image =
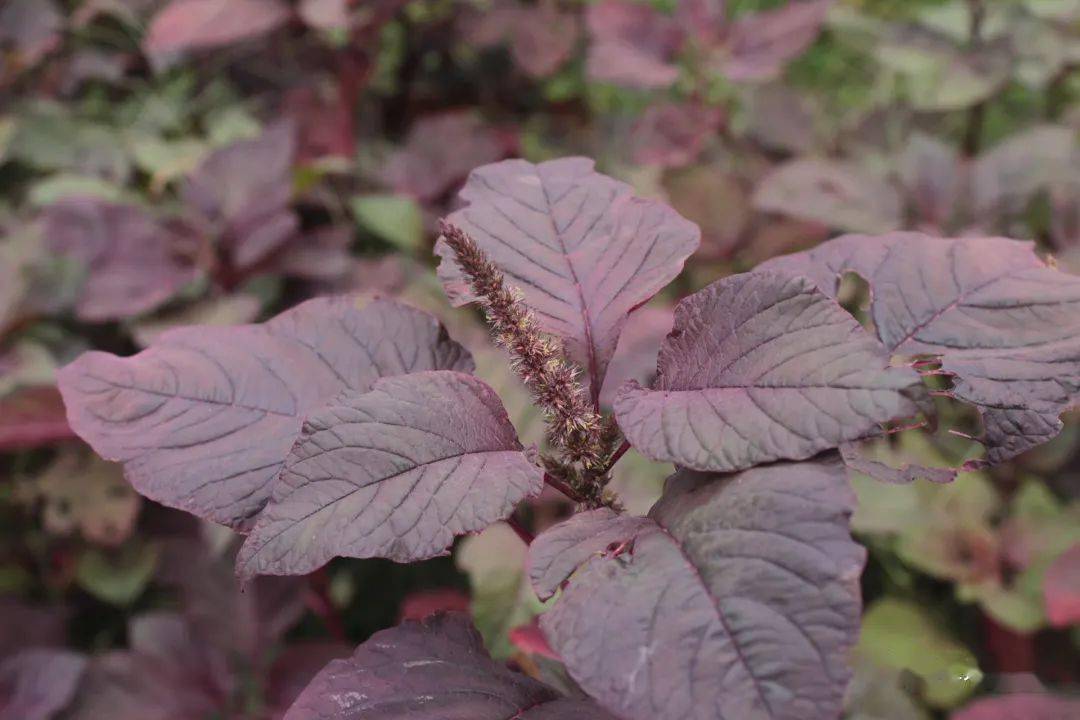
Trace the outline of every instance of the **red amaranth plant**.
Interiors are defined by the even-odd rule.
[[[847,465],[898,483],[924,476],[947,482],[958,468],[889,467],[860,455],[859,441],[933,420],[932,394],[970,405],[982,419],[982,455],[962,467],[995,465],[1054,437],[1080,394],[1080,280],[1040,260],[1030,244],[1002,238],[937,239],[915,233],[839,237],[810,251],[771,260],[753,271],[721,279],[680,302],[648,387],[630,380],[605,409],[600,392],[619,337],[639,307],[677,276],[698,245],[699,229],[662,203],[635,197],[628,186],[596,172],[587,158],[567,158],[535,165],[515,159],[475,169],[460,196],[466,203],[442,224],[439,274],[454,304],[477,302],[548,422],[548,447],[537,455],[522,446],[496,392],[473,374],[473,361],[433,317],[391,300],[342,297],[309,301],[261,325],[173,330],[133,357],[87,352],[59,373],[71,427],[104,457],[123,462],[128,479],[144,496],[248,533],[236,563],[241,577],[311,573],[336,555],[416,561],[445,553],[456,538],[507,518],[548,481],[577,501],[577,513],[536,536],[529,549],[529,579],[540,598],[558,597],[539,622],[547,641],[586,696],[571,697],[492,661],[466,620],[445,616],[384,631],[320,672],[284,717],[288,720],[384,718],[619,718],[633,720],[838,718],[859,625],[863,549],[849,535],[854,500]],[[677,467],[646,517],[630,516],[604,492],[606,477],[628,448]],[[853,271],[871,285],[870,331],[838,304],[839,278]]]

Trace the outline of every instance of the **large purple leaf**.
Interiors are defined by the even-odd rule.
[[[244,578],[260,574],[303,574],[318,568],[334,556],[385,557],[404,563],[444,554],[456,535],[479,531],[510,514],[517,503],[543,489],[542,472],[526,456],[500,399],[488,385],[469,375],[447,370],[380,379],[368,393],[346,392],[306,418],[303,436],[289,455],[271,501],[247,539],[237,559],[238,572]]]
[[[778,459],[802,459],[845,442],[878,434],[886,422],[915,415],[926,392],[913,369],[889,367],[889,353],[844,310],[805,279],[772,272],[754,272],[725,278],[682,301],[676,309],[674,328],[661,347],[657,377],[650,390],[632,381],[623,386],[613,405],[620,426],[631,443],[649,458],[702,470],[730,471]]]
[[[116,204],[93,198],[71,198],[49,206],[44,215],[44,238],[49,249],[78,263],[86,274],[77,295],[76,314],[83,320],[94,322],[126,318],[155,309],[171,298],[184,286],[196,279],[198,272],[192,264],[179,258],[176,252],[180,237],[176,232],[138,206]]]
[[[1080,714],[1080,700],[1047,694],[1025,693],[1009,695],[980,699],[951,715],[951,720],[1028,720],[1067,720]]]
[[[1056,436],[1063,425],[1058,416],[1080,398],[1080,279],[1044,264],[1028,243],[1000,238],[943,239],[915,233],[895,233],[877,237],[853,235],[837,238],[810,251],[773,260],[761,267],[808,276],[827,295],[836,295],[841,275],[853,271],[867,280],[873,292],[871,314],[879,337],[892,353],[907,356],[940,356],[943,371],[954,376],[952,395],[977,407],[983,418],[987,462],[998,463]]]
[[[684,40],[683,30],[674,18],[665,16],[645,4],[626,0],[604,0],[587,6],[586,20],[591,39],[587,60],[587,73],[590,79],[643,88],[656,88],[669,86],[678,78],[679,70],[675,60]]]
[[[732,81],[759,81],[772,79],[779,75],[786,63],[804,52],[818,35],[832,0],[810,0],[805,2],[790,2],[780,8],[748,15],[738,20],[729,28],[721,71]]]
[[[594,171],[591,159],[567,158],[534,165],[522,160],[509,160],[473,170],[461,196],[469,205],[451,215],[448,220],[468,232],[506,276],[509,283],[522,291],[526,304],[534,310],[544,330],[564,339],[573,358],[586,368],[593,395],[597,397],[627,315],[658,292],[679,273],[686,258],[698,248],[700,233],[697,227],[660,202],[634,197],[631,187]],[[438,271],[451,300],[457,306],[474,300],[447,245],[440,239],[435,251],[443,258]]]
[[[163,334],[149,349],[127,359],[100,352],[85,353],[57,374],[72,428],[104,458],[124,462],[126,476],[139,492],[157,501],[236,528],[246,528],[267,502],[286,456],[300,434],[303,417],[345,389],[366,392],[379,377],[432,369],[472,370],[472,359],[430,315],[387,300],[376,300],[361,309],[359,298],[346,296],[308,301],[261,325],[180,328]]]
[[[561,698],[553,689],[490,660],[479,634],[463,615],[440,615],[419,623],[408,621],[395,628],[382,631],[357,648],[351,658],[332,661],[315,678],[285,715],[287,720],[615,720],[589,700]]]
[[[0,720],[50,720],[68,705],[75,695],[79,681],[87,661],[82,655],[71,651],[46,649],[29,649],[11,656],[0,662]]]
[[[259,137],[234,143],[211,154],[189,178],[183,190],[183,197],[227,250],[234,266],[242,270],[250,268],[292,238],[299,226],[299,219],[289,206],[292,196],[292,165],[296,151],[295,128],[290,122],[281,122],[269,128]]]
[[[541,627],[576,681],[607,708],[628,720],[797,720],[839,717],[844,688],[850,676],[849,653],[857,639],[859,623],[859,578],[866,553],[850,538],[848,522],[855,502],[843,465],[834,456],[814,461],[771,465],[728,476],[681,471],[669,479],[665,494],[633,536],[616,551],[591,557],[572,579],[553,609],[541,617]]]

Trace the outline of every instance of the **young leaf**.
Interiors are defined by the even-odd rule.
[[[472,359],[430,315],[387,300],[375,300],[361,310],[354,296],[310,300],[261,325],[180,328],[166,333],[148,349],[127,359],[100,352],[85,353],[57,374],[71,425],[103,458],[124,462],[126,476],[140,493],[157,501],[236,528],[250,527],[255,515],[266,505],[285,458],[300,434],[303,417],[346,388],[364,393],[380,377],[433,369],[472,370]]]
[[[510,160],[474,169],[460,195],[469,205],[449,216],[448,221],[469,233],[489,258],[523,294],[525,303],[534,311],[543,329],[565,340],[571,356],[587,370],[593,396],[597,397],[627,315],[678,276],[686,258],[698,248],[700,234],[697,227],[660,202],[633,197],[630,186],[593,171],[593,162],[585,158],[566,158],[534,165],[522,160]],[[443,258],[438,271],[451,301],[458,306],[474,300],[450,249],[441,238],[434,251]]]
[[[421,623],[408,621],[395,628],[381,631],[356,649],[351,658],[332,661],[315,678],[288,711],[283,720],[451,720],[615,720],[589,700],[562,698],[551,688],[492,661],[484,649],[481,638],[463,615],[439,615]]]
[[[912,369],[889,367],[889,354],[848,313],[805,280],[765,271],[730,276],[683,300],[676,309],[674,328],[661,347],[657,377],[651,390],[632,381],[623,386],[613,405],[620,427],[634,446],[651,459],[671,462],[701,470],[732,471],[779,459],[802,459],[846,442],[879,433],[883,422],[916,414],[924,391],[916,373]]]
[[[0,665],[0,720],[51,720],[70,703],[75,694],[79,680],[86,666],[86,659],[79,654],[67,650],[31,649],[20,652],[5,659]]]
[[[848,654],[858,635],[859,580],[865,553],[849,536],[848,521],[855,502],[843,466],[835,456],[810,462],[777,464],[726,477],[683,470],[673,475],[663,496],[622,549],[588,560],[571,581],[554,608],[541,618],[541,626],[576,682],[614,713],[629,720],[712,720],[719,718],[790,720],[837,717],[850,671]]]
[[[386,557],[403,563],[442,555],[457,535],[478,531],[508,516],[518,502],[542,490],[542,471],[528,460],[497,394],[482,381],[460,372],[438,371],[381,379],[366,393],[347,391],[307,417],[302,438],[290,453],[270,504],[262,513],[237,558],[238,573],[246,579],[258,574],[303,574],[316,569],[336,555],[355,557]]]
[[[113,203],[90,198],[73,198],[58,202],[47,209],[44,215],[44,238],[50,250],[78,263],[86,275],[77,298],[76,313],[83,321],[98,322],[125,318],[155,309],[170,299],[183,287],[197,278],[198,272],[193,265],[178,258],[175,250],[180,236],[140,207]]]
[[[951,393],[981,411],[987,463],[1001,462],[1056,436],[1062,427],[1059,415],[1080,398],[1080,279],[1046,265],[1033,251],[1032,244],[1001,238],[969,238],[945,239],[901,231],[879,237],[852,235],[837,238],[810,251],[775,259],[760,267],[807,276],[825,293],[835,297],[842,273],[855,272],[867,280],[873,293],[871,312],[878,336],[892,353],[908,356],[927,355],[941,358],[942,370],[955,378]]]

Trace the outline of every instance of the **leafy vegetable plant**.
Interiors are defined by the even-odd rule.
[[[561,691],[495,663],[467,621],[448,615],[384,631],[320,672],[285,715],[288,720],[367,718],[573,718],[778,720],[839,717],[858,631],[863,550],[850,536],[854,500],[848,465],[889,481],[950,480],[958,468],[893,467],[864,454],[861,441],[933,425],[943,403],[958,401],[974,408],[982,430],[965,435],[981,449],[960,467],[995,465],[1054,437],[1080,394],[1080,280],[1041,260],[1030,244],[1001,238],[944,239],[913,233],[842,236],[807,252],[771,260],[754,271],[723,278],[679,303],[651,384],[629,381],[612,396],[601,392],[620,334],[635,322],[635,311],[677,276],[699,243],[699,229],[661,202],[635,197],[629,186],[596,172],[588,158],[567,158],[538,164],[513,159],[475,169],[460,195],[465,204],[441,224],[439,275],[453,304],[477,303],[547,422],[547,441],[542,448],[523,448],[496,392],[474,375],[472,357],[431,316],[391,300],[341,297],[309,301],[261,325],[185,328],[166,332],[133,358],[88,352],[61,371],[59,381],[73,429],[107,459],[119,461],[139,493],[247,534],[236,563],[239,576],[308,574],[336,556],[416,561],[446,553],[456,537],[508,519],[530,543],[528,576],[540,598],[558,597],[539,625],[573,681]],[[608,485],[612,469],[630,449],[676,466],[658,503],[643,517],[627,514]],[[568,496],[579,512],[533,537],[515,509],[548,486]],[[865,326],[838,302],[842,279],[852,272],[867,282],[871,300]]]

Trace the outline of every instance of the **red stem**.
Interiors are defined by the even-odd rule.
[[[624,439],[622,443],[612,456],[607,465],[605,472],[609,472],[617,463],[622,457],[631,447],[629,441]]]
[[[557,490],[573,501],[578,502],[583,502],[583,499],[568,485],[564,482],[545,472],[543,479],[545,483]]]
[[[526,545],[530,545],[535,538],[533,534],[523,526],[518,518],[511,516],[506,522]]]

